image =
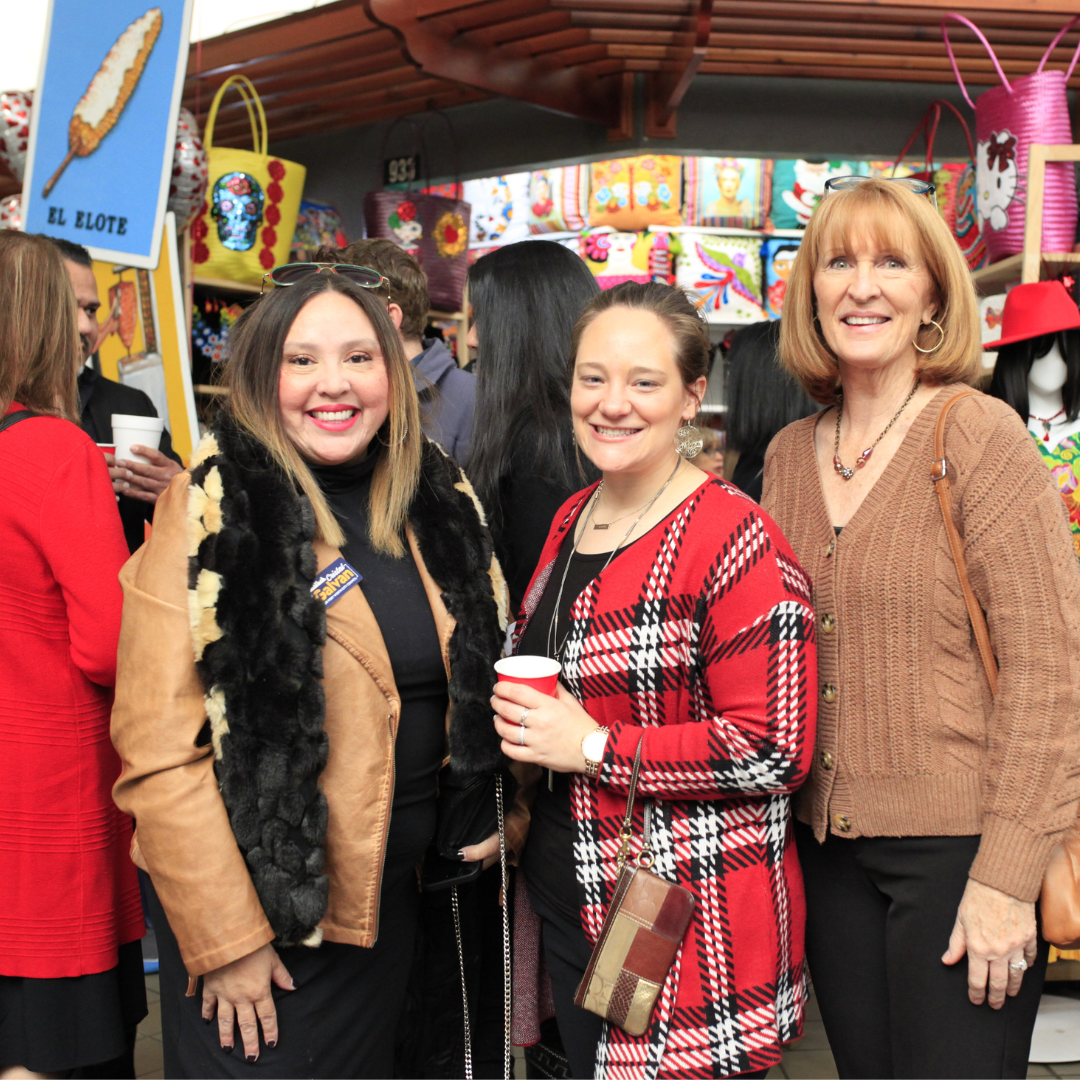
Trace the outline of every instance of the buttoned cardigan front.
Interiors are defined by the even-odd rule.
[[[1076,814],[1080,773],[1080,576],[1061,499],[1019,416],[1001,401],[980,395],[959,401],[947,419],[945,437],[954,519],[962,536],[972,585],[986,616],[1001,672],[997,700],[991,695],[979,657],[931,477],[936,422],[942,405],[962,387],[943,387],[916,418],[895,455],[840,535],[836,534],[825,502],[813,443],[818,415],[796,422],[776,436],[766,457],[763,506],[780,525],[813,583],[813,604],[818,620],[818,733],[810,781],[796,797],[796,816],[813,826],[817,837],[982,835],[970,877],[1024,900],[1037,898],[1050,849]]]

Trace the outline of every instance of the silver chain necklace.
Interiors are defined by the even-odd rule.
[[[603,488],[603,480],[597,488],[591,501],[589,511],[581,528],[575,536],[570,556],[566,561],[547,634],[547,654],[552,659],[558,660],[572,631],[568,628],[561,642],[557,642],[556,628],[566,581],[571,563],[576,554],[580,536],[585,534]],[[647,513],[671,483],[683,462],[683,458],[678,456],[675,468],[661,487],[646,505],[608,557],[601,569],[594,578],[601,575]]]

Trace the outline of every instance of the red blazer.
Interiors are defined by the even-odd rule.
[[[117,965],[117,946],[140,938],[144,932],[137,879],[129,855],[131,821],[115,807],[110,792],[121,766],[110,740],[109,726],[122,598],[117,576],[128,554],[104,457],[87,435],[69,421],[44,417],[25,420],[0,433],[0,894],[0,975],[51,978],[97,973]]]
[[[657,874],[689,888],[698,899],[694,917],[654,1011],[650,1029],[638,1039],[607,1025],[597,1054],[597,1077],[726,1077],[779,1063],[781,1044],[801,1035],[806,991],[803,972],[804,893],[790,826],[790,796],[808,775],[814,742],[816,650],[809,582],[779,529],[755,502],[721,480],[711,478],[661,523],[620,555],[573,603],[561,679],[595,721],[612,729],[596,783],[579,774],[570,782],[576,871],[585,902],[580,917],[590,944],[597,939],[617,875],[618,837],[635,750],[644,739],[632,852],[640,848],[644,800],[655,799],[652,844]],[[550,567],[594,487],[572,497],[557,514],[517,625],[520,636],[551,577]]]

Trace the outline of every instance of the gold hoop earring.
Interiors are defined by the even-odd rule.
[[[931,320],[930,324],[937,328],[940,335],[938,343],[933,347],[928,349],[924,349],[917,345],[914,339],[912,343],[914,348],[921,353],[926,354],[930,354],[936,352],[943,344],[945,336],[943,329],[935,320]]]

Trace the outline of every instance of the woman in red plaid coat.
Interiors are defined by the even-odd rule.
[[[682,293],[665,285],[630,283],[601,294],[587,306],[576,331],[571,408],[579,446],[603,473],[603,481],[571,498],[557,514],[518,622],[516,652],[559,659],[563,670],[557,699],[516,683],[498,682],[492,700],[505,754],[548,771],[539,783],[517,902],[515,977],[515,1042],[536,1041],[538,1021],[554,1012],[574,1077],[695,1077],[762,1076],[780,1060],[782,1044],[801,1035],[806,990],[803,972],[804,893],[791,835],[789,798],[808,773],[814,738],[814,622],[807,580],[779,529],[752,500],[682,460],[696,453],[694,428],[685,429],[704,392],[710,348],[707,329]],[[640,741],[642,758],[631,855],[641,847],[644,805],[652,803],[653,872],[692,891],[697,908],[641,1037],[572,1004],[611,899],[631,766]]]

